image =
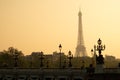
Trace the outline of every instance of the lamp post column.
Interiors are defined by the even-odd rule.
[[[62,45],[60,43],[59,47],[60,53],[59,52],[60,56],[60,59],[59,68],[61,68],[61,53]]]
[[[104,58],[102,54],[102,51],[106,50],[105,49],[105,45],[102,45],[102,40],[99,38],[98,42],[97,40],[97,45],[94,45],[95,54],[97,50],[98,52],[98,56],[97,53],[95,57],[96,59],[96,70],[94,70],[98,73],[100,73],[104,71]]]
[[[98,45],[94,45],[95,52],[96,51],[98,51],[98,55],[96,55],[96,64],[104,64],[104,59],[102,53],[103,50],[105,50],[105,45],[102,45],[102,40],[100,39],[97,41]]]
[[[69,68],[72,67],[71,58],[72,60],[73,56],[70,50],[68,53],[68,57],[69,61],[68,66]]]
[[[40,66],[42,69],[43,65],[43,58],[44,60],[43,52],[41,52],[40,57]]]
[[[18,67],[18,53],[15,52],[14,55],[14,61],[15,59],[14,67]]]

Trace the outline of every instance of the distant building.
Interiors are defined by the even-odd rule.
[[[105,55],[105,60],[110,61],[115,61],[116,57],[115,59],[115,56]]]
[[[33,52],[32,51],[31,56],[36,56],[43,55],[43,52]]]
[[[60,53],[56,52],[53,52],[53,60],[56,61],[60,58]],[[62,57],[66,55],[62,52],[61,55]]]

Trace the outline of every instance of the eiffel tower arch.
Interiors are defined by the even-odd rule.
[[[84,44],[83,32],[82,27],[82,15],[81,11],[79,11],[78,16],[78,38],[76,50],[75,55],[75,57],[83,57],[87,56],[86,48]]]

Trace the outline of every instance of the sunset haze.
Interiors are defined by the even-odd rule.
[[[70,49],[72,53],[75,54],[75,49],[77,44],[78,30],[78,13],[80,9],[82,13],[82,18],[83,34],[86,48],[87,52],[88,55],[91,56],[91,50],[97,42],[97,41],[100,37],[102,41],[106,46],[106,48],[102,55],[112,55],[118,57],[116,58],[120,58],[120,36],[119,38],[120,32],[120,0],[0,0],[0,51],[6,49],[11,46],[23,51],[24,55],[30,54],[35,51],[35,52],[42,51],[46,54],[50,54],[54,52],[55,51],[59,52],[59,47],[58,49],[59,44],[62,44],[62,52],[65,52],[66,55]]]

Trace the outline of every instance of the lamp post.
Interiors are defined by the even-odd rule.
[[[102,45],[102,40],[99,38],[98,42],[97,40],[98,45],[96,45],[98,46],[94,45],[94,48],[97,52],[98,50],[99,55],[101,55],[102,51],[105,50],[105,45]]]
[[[46,67],[49,68],[49,61],[47,59],[46,65],[47,63]]]
[[[16,51],[14,54],[14,59],[15,63],[14,61],[14,67],[18,67],[18,53]]]
[[[34,67],[33,66],[33,58],[34,57],[30,56],[30,60],[31,58],[30,63],[30,68]]]
[[[61,55],[62,45],[60,43],[59,47],[60,53],[59,52],[60,56],[60,61],[59,66],[61,69]]]
[[[68,67],[72,67],[71,58],[72,60],[73,56],[70,50],[68,53],[69,64],[68,62]]]
[[[91,50],[92,60],[92,64],[95,68],[95,55],[96,57],[95,52],[92,48]]]
[[[63,69],[64,68],[66,68],[66,59],[64,59]]]
[[[91,49],[91,50],[92,58],[94,54],[93,53],[93,49]]]
[[[42,51],[40,54],[40,67],[42,68],[44,66],[43,63],[44,56]]]
[[[96,63],[99,64],[104,64],[104,60],[103,62],[104,59],[102,54],[101,54],[104,49],[105,51],[105,45],[102,45],[102,40],[99,38],[98,42],[97,40],[98,45],[94,45],[94,49],[96,53],[97,50],[99,54],[98,57],[96,54]]]

